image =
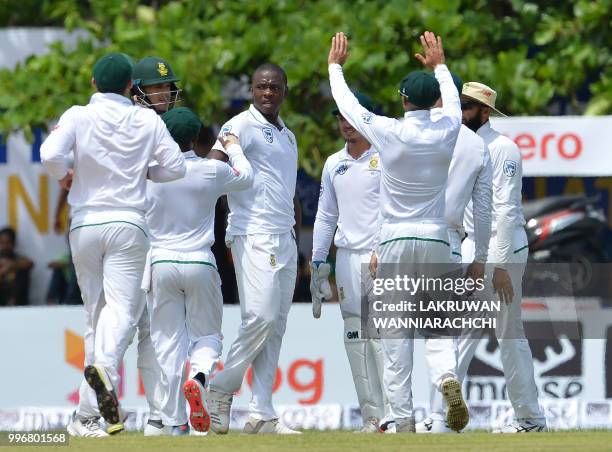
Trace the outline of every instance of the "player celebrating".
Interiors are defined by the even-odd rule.
[[[219,161],[197,157],[193,149],[193,144],[199,133],[201,120],[187,108],[178,107],[161,116],[173,138],[180,146],[186,161],[186,177],[177,181],[162,184],[149,182],[147,188],[150,207],[147,213],[147,222],[151,236],[150,275],[145,271],[145,282],[150,279],[148,306],[151,317],[151,334],[158,360],[163,371],[164,400],[162,408],[163,434],[176,434],[183,431],[179,427],[187,423],[185,399],[178,395],[183,382],[184,368],[187,357],[190,362],[190,378],[184,385],[184,392],[190,407],[191,426],[198,431],[208,431],[210,420],[202,399],[210,376],[219,358],[222,347],[221,321],[222,317],[222,300],[219,277],[211,247],[214,241],[214,208],[218,197],[224,193],[249,188],[253,181],[252,169],[241,150],[238,140],[232,134],[220,139],[233,167]]]
[[[501,359],[506,380],[508,396],[513,406],[517,420],[498,431],[502,433],[521,433],[547,431],[546,421],[538,403],[532,356],[528,341],[525,336],[521,315],[522,281],[528,254],[528,244],[524,226],[525,222],[521,207],[522,173],[522,161],[519,148],[513,141],[492,128],[488,117],[495,115],[503,115],[495,106],[497,92],[482,83],[470,82],[463,85],[462,96],[463,123],[483,139],[489,150],[493,169],[493,219],[491,237],[488,253],[488,261],[494,265],[492,281],[494,289],[505,303],[497,317],[496,334],[501,352]],[[465,259],[475,255],[475,245],[472,234],[477,215],[468,210],[465,221],[468,238],[463,242],[462,253]],[[477,345],[477,340],[460,340],[460,367],[467,368]]]
[[[254,175],[253,187],[244,191],[229,193],[227,197],[231,212],[228,219],[226,242],[231,249],[235,266],[241,306],[242,322],[236,339],[230,349],[223,368],[210,383],[207,401],[212,423],[210,428],[217,433],[227,433],[229,426],[229,416],[233,395],[240,387],[247,369],[251,364],[253,371],[253,395],[250,406],[251,418],[244,427],[244,433],[265,433],[288,434],[298,433],[280,423],[272,404],[272,390],[283,336],[294,290],[297,271],[297,246],[292,232],[295,223],[293,198],[295,193],[297,171],[297,147],[294,134],[287,128],[279,116],[279,111],[287,93],[287,78],[282,68],[270,63],[258,67],[252,77],[253,104],[245,111],[233,118],[222,127],[222,134],[231,133],[237,135],[246,156],[253,167]],[[212,149],[223,150],[221,142],[217,142]]]
[[[151,108],[160,115],[173,108],[179,100],[179,95],[181,90],[177,88],[176,84],[179,80],[175,75],[173,71],[166,61],[156,56],[149,56],[140,60],[134,67],[133,73],[134,81],[134,85],[131,92],[135,102],[148,108]]]
[[[85,338],[85,380],[95,393],[100,413],[108,424],[108,434],[123,431],[123,414],[120,409],[115,389],[119,382],[118,369],[144,309],[144,300],[140,288],[148,242],[145,232],[146,188],[146,175],[161,180],[173,180],[184,176],[185,170],[184,158],[161,120],[154,112],[134,106],[127,96],[132,86],[132,65],[127,56],[119,53],[111,53],[98,60],[93,69],[93,84],[98,89],[87,106],[75,106],[66,111],[41,147],[41,159],[46,169],[70,192],[68,200],[72,208],[72,219],[70,227],[70,244],[78,280],[87,314],[87,326]],[[108,435],[99,428],[96,410],[89,403],[86,387],[82,384],[79,408],[67,430],[73,435],[96,437]],[[74,150],[74,170],[67,169],[66,156]],[[148,164],[153,159],[159,163],[158,171],[148,172]]]
[[[469,262],[466,276],[475,280],[484,277],[484,267],[487,257],[491,227],[491,214],[492,206],[491,195],[492,171],[489,153],[482,139],[466,126],[462,124],[453,153],[449,170],[445,198],[445,217],[449,227],[449,239],[454,263],[461,267],[461,243],[465,236],[463,224],[465,211],[469,204],[473,206],[475,222],[472,234],[476,251],[473,262]],[[433,384],[430,394],[431,414],[416,426],[417,433],[440,433],[453,432],[446,424],[444,414],[444,404],[440,393]],[[431,112],[431,116],[434,121],[442,116],[440,98]],[[467,372],[467,366],[459,366],[456,371],[461,383]],[[463,83],[457,75],[451,72],[457,91],[461,92]],[[463,361],[457,355],[457,360],[460,365]],[[455,351],[457,339],[448,339],[455,342]]]
[[[400,87],[405,113],[403,121],[376,115],[361,106],[346,84],[341,67],[348,55],[348,39],[340,32],[333,38],[328,60],[332,94],[342,115],[379,151],[383,168],[380,197],[382,224],[377,252],[373,254],[373,267],[378,253],[382,263],[407,263],[415,274],[420,275],[432,264],[450,264],[450,248],[444,214],[445,189],[450,161],[461,123],[459,96],[446,66],[441,39],[426,31],[420,38],[426,55],[416,55],[425,66],[435,70],[435,79],[429,74],[417,70],[404,78]],[[397,432],[415,432],[415,425],[412,407],[411,384],[413,341],[411,337],[396,339],[384,339],[383,344],[385,364],[384,385],[395,420]],[[452,429],[460,430],[468,423],[469,415],[456,374],[456,363],[453,350],[445,339],[427,339],[436,343],[428,345],[428,362],[436,366],[430,370],[447,403],[447,421]],[[429,109],[441,95],[443,103],[442,117],[437,122],[431,122]]]
[[[362,290],[362,267],[367,265],[374,249],[379,207],[380,168],[378,151],[335,109],[332,113],[338,118],[339,129],[346,142],[345,147],[327,159],[323,169],[319,202],[313,233],[313,247],[311,269],[311,291],[315,318],[320,315],[321,298],[332,298],[328,278],[330,265],[325,263],[334,234],[337,248],[336,263],[336,277],[344,326],[344,342],[360,406],[363,422],[362,432],[377,432],[379,422],[385,414],[385,408],[382,385],[382,347],[379,339],[364,338],[361,329],[361,312]],[[366,96],[357,92],[356,97],[361,105],[368,110],[373,110],[372,101]]]

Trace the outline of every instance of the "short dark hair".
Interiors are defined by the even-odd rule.
[[[14,229],[10,227],[6,227],[0,230],[0,235],[8,235],[10,238],[13,245],[14,247],[16,244],[16,233]]]
[[[288,82],[286,73],[283,68],[276,64],[268,62],[266,62],[257,67],[254,72],[252,78],[254,78],[257,73],[266,71],[275,72],[280,75],[283,79],[286,86]]]

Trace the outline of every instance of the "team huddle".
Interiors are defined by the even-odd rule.
[[[258,67],[251,76],[252,106],[225,123],[206,159],[194,152],[202,122],[190,109],[175,106],[179,98],[178,80],[165,60],[149,56],[136,63],[125,53],[110,53],[95,62],[92,82],[97,91],[86,106],[74,106],[64,113],[41,147],[42,164],[68,193],[71,212],[70,247],[86,311],[85,366],[78,407],[67,429],[72,436],[101,437],[122,432],[126,415],[118,401],[119,368],[129,344],[137,337],[138,361],[149,409],[145,436],[228,433],[233,395],[239,390],[249,365],[253,372],[250,417],[242,432],[253,434],[300,434],[281,423],[272,403],[273,384],[297,275],[296,211],[295,200],[298,154],[297,140],[278,115],[288,90],[286,73],[270,62]],[[349,90],[341,68],[348,56],[348,40],[342,32],[334,35],[329,55],[329,77],[339,129],[347,145],[326,160],[321,179],[321,194],[314,228],[310,286],[315,317],[321,316],[321,302],[332,297],[327,259],[332,240],[337,248],[335,272],[344,327],[345,347],[363,419],[362,433],[384,431],[438,433],[464,430],[470,418],[460,387],[479,340],[469,336],[424,338],[431,383],[430,416],[415,425],[412,402],[413,337],[372,337],[362,332],[362,289],[386,264],[407,264],[417,272],[429,264],[445,264],[462,270],[466,278],[489,278],[491,288],[504,302],[496,328],[509,398],[518,419],[500,431],[511,433],[545,431],[546,422],[538,403],[530,349],[523,330],[520,310],[521,282],[528,253],[521,206],[521,156],[515,144],[492,128],[488,116],[497,114],[494,90],[477,82],[464,83],[446,68],[441,39],[428,32],[420,37],[424,55],[415,55],[428,71],[413,71],[401,81],[399,92],[405,114],[401,120],[378,115],[369,96]],[[242,322],[221,369],[211,378],[221,357],[223,311],[220,279],[213,252],[216,200],[226,194],[230,210],[225,239],[235,266]],[[369,266],[370,275],[362,275],[363,266]]]

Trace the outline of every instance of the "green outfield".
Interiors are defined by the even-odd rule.
[[[593,451],[612,450],[612,431],[564,431],[547,433],[515,435],[495,435],[488,433],[468,433],[457,435],[398,435],[358,434],[350,432],[308,432],[300,436],[249,436],[238,434],[230,434],[226,436],[144,438],[141,433],[124,433],[114,437],[99,439],[70,438],[69,447],[57,447],[58,451],[70,449],[81,451],[103,452],[144,451],[181,451],[194,450],[202,451],[261,452],[337,451],[358,452],[422,450],[445,451],[511,451],[518,452],[570,450]],[[28,450],[40,451],[41,447],[21,447],[16,450],[24,451]]]

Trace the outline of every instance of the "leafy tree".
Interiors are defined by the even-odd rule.
[[[387,115],[402,114],[397,91],[399,81],[406,73],[420,66],[412,55],[419,50],[418,35],[427,28],[443,37],[449,67],[464,79],[485,82],[499,91],[499,108],[513,115],[550,114],[553,102],[564,100],[571,111],[599,114],[612,114],[611,0],[542,1],[506,0],[491,2],[484,0],[379,0],[256,0],[178,0],[174,1],[94,0],[89,2],[69,0],[35,2],[11,0],[7,3],[21,6],[20,15],[0,13],[0,25],[62,23],[68,29],[87,29],[91,38],[81,41],[72,51],[57,43],[46,56],[34,57],[10,71],[0,71],[0,128],[2,132],[43,125],[73,104],[85,104],[91,92],[91,69],[97,58],[107,51],[123,51],[138,59],[149,54],[165,57],[180,77],[186,105],[198,112],[205,121],[219,123],[226,121],[222,88],[232,79],[241,79],[263,61],[275,61],[287,70],[291,94],[282,112],[287,123],[296,133],[300,147],[300,164],[309,174],[318,175],[325,157],[340,147],[334,119],[328,112],[332,106],[327,79],[326,57],[332,33],[342,30],[349,34],[352,54],[346,66],[348,81],[377,100]]]

